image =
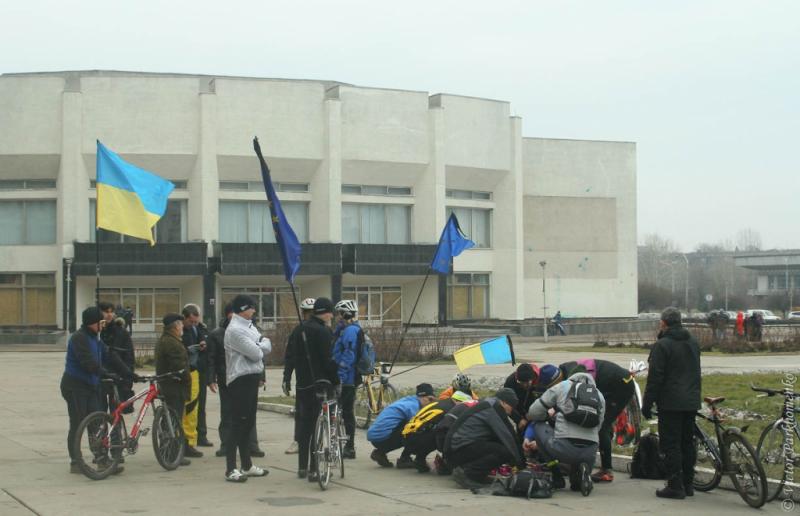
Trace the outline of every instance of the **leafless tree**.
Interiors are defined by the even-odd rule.
[[[739,251],[758,251],[762,249],[762,239],[759,232],[752,228],[745,228],[738,231],[735,239],[737,247]]]

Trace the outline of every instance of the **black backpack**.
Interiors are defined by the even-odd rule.
[[[492,494],[498,496],[515,496],[529,498],[551,498],[553,493],[552,473],[544,471],[534,471],[527,469],[518,472],[510,477],[496,480],[492,490]]]
[[[602,395],[597,387],[588,383],[572,381],[567,397],[567,402],[564,407],[557,407],[567,421],[578,425],[585,428],[594,428],[599,426],[601,422],[600,417],[600,409],[603,403],[602,399]]]
[[[666,470],[664,457],[659,450],[659,437],[654,434],[649,434],[642,437],[634,452],[629,468],[631,478],[636,478],[657,480],[666,478]]]

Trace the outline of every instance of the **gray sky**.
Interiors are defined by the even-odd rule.
[[[360,85],[441,92],[509,100],[514,114],[522,116],[524,136],[636,141],[638,145],[639,239],[654,231],[677,242],[686,251],[700,243],[732,239],[738,230],[747,226],[760,232],[765,248],[800,247],[799,163],[800,131],[800,2],[795,0],[743,1],[560,1],[425,2],[228,0],[213,2],[177,0],[97,1],[29,0],[1,3],[0,72],[103,69],[339,80]]]

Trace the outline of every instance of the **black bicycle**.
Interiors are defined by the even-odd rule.
[[[800,409],[795,403],[800,396],[789,389],[779,390],[757,387],[751,384],[751,390],[762,393],[760,396],[772,397],[777,395],[784,397],[784,403],[781,410],[781,415],[763,430],[758,443],[757,452],[761,464],[768,477],[776,481],[768,483],[767,502],[774,500],[783,490],[788,478],[794,479],[793,469],[800,467],[800,434],[796,422],[796,414],[800,413]]]
[[[709,491],[719,486],[723,474],[728,475],[737,491],[746,503],[757,509],[766,503],[767,489],[766,475],[755,450],[743,434],[747,427],[743,429],[723,426],[721,413],[716,405],[724,401],[725,397],[708,397],[703,398],[710,410],[710,417],[698,412],[696,416],[713,424],[716,439],[708,435],[696,421],[695,426],[695,444],[697,452],[697,460],[693,482],[694,488],[699,491]]]

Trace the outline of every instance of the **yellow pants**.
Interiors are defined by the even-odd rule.
[[[191,380],[191,384],[190,399],[186,401],[182,424],[184,431],[185,437],[189,445],[193,447],[197,446],[198,436],[197,428],[198,416],[199,380],[199,372],[195,370],[190,372]]]

